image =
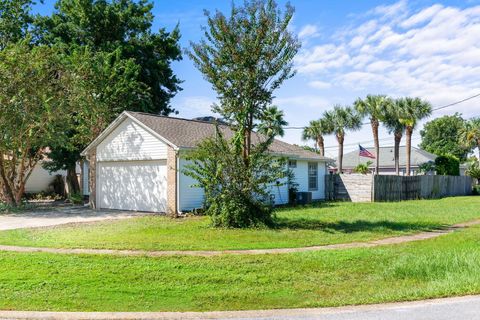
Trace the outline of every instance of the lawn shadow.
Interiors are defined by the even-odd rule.
[[[441,229],[446,227],[446,225],[437,223],[429,223],[417,222],[413,223],[405,222],[397,222],[385,220],[375,221],[360,220],[350,221],[326,222],[310,219],[298,219],[278,218],[275,219],[275,228],[278,229],[305,230],[316,230],[331,233],[341,232],[344,233],[351,233],[364,231],[369,232],[384,232],[385,230],[409,232],[420,231],[428,231]]]

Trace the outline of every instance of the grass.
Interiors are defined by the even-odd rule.
[[[101,311],[188,311],[316,307],[377,303],[480,293],[480,227],[467,229],[425,241],[384,247],[275,255],[196,257],[164,257],[160,258],[58,255],[39,253],[0,253],[0,309],[10,310]]]
[[[279,210],[277,218],[278,225],[277,229],[251,229],[247,230],[210,228],[207,217],[197,217],[182,219],[174,219],[158,216],[150,216],[124,220],[31,229],[23,229],[0,232],[0,244],[11,245],[74,248],[96,248],[158,250],[216,250],[297,247],[379,239],[391,236],[409,234],[434,229],[461,222],[480,218],[480,197],[460,197],[435,200],[410,201],[397,203],[323,203],[316,206],[303,208],[288,208]]]

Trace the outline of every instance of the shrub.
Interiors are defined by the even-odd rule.
[[[79,205],[84,203],[83,195],[78,193],[73,193],[68,196],[68,199],[71,203]]]
[[[480,184],[480,165],[475,161],[470,164],[468,169],[466,172],[466,174],[472,177],[472,179],[476,180],[477,185],[479,182]]]
[[[371,172],[369,167],[374,163],[371,161],[367,161],[367,163],[362,163],[357,165],[353,170],[356,173],[364,174],[365,175]]]
[[[444,175],[459,176],[460,174],[460,163],[459,159],[454,156],[448,155],[444,155],[442,156],[438,156],[435,161],[435,168],[438,175]]]
[[[205,195],[205,212],[211,219],[213,226],[241,228],[246,227],[272,225],[272,219],[274,198],[271,192],[274,186],[281,186],[286,184],[287,178],[292,174],[288,171],[285,159],[276,158],[265,151],[272,140],[254,145],[247,164],[241,156],[241,149],[236,148],[234,143],[225,139],[218,127],[216,138],[207,139],[187,155],[187,159],[192,162],[184,168],[183,172],[198,182],[193,186],[203,188]]]

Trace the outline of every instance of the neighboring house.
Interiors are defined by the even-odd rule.
[[[395,168],[394,147],[380,147],[380,167],[379,174],[390,174],[392,175],[396,173]],[[343,167],[344,173],[352,173],[356,166],[362,163],[372,162],[370,167],[374,172],[375,166],[375,159],[372,159],[364,157],[360,157],[358,149],[344,155],[343,162]],[[434,162],[437,156],[431,153],[425,151],[418,148],[412,147],[411,154],[411,174],[414,175],[419,172],[419,166],[430,161]],[[406,175],[406,147],[402,146],[401,145],[399,153],[400,175]],[[365,148],[371,153],[375,155],[375,148]]]
[[[67,176],[65,171],[58,171],[50,173],[50,172],[42,167],[42,162],[39,162],[34,168],[32,172],[27,180],[25,187],[25,193],[32,193],[47,192],[52,190],[51,184],[53,181],[56,175],[62,175],[63,177]]]
[[[101,208],[169,213],[187,211],[203,207],[203,189],[191,187],[196,182],[182,172],[186,164],[185,153],[194,148],[204,139],[215,135],[215,125],[209,122],[168,117],[132,112],[124,112],[96,139],[83,151],[90,165],[90,202],[97,208]],[[326,163],[330,160],[296,146],[275,139],[271,147],[271,152],[276,155],[288,157],[290,167],[295,174],[298,191],[311,191],[313,199],[325,199],[325,185]],[[288,185],[271,186],[276,205],[288,203]],[[226,126],[220,128],[226,137],[232,136],[232,131]],[[255,134],[256,142],[259,136]]]

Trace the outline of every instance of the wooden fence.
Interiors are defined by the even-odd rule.
[[[465,176],[440,176],[436,175],[418,176],[385,176],[380,175],[374,176],[373,191],[373,201],[396,201],[418,199],[428,199],[445,197],[450,196],[457,196],[470,195],[472,192],[472,181],[471,177]]]
[[[379,175],[375,176],[367,175],[351,174],[353,175],[327,175],[325,179],[326,200],[339,200],[356,202],[385,201],[397,201],[419,199],[427,199],[444,197],[449,196],[460,196],[472,194],[472,178],[465,176],[401,176]]]

